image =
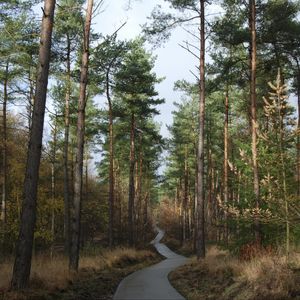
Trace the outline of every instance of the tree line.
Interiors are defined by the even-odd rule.
[[[162,219],[172,224],[173,233],[182,243],[191,242],[199,258],[205,256],[205,241],[212,241],[220,243],[236,251],[244,245],[249,245],[254,250],[271,245],[278,246],[284,244],[287,258],[292,246],[299,244],[299,103],[299,8],[299,1],[219,1],[221,14],[210,10],[210,1],[170,1],[173,13],[164,12],[160,9],[155,9],[152,14],[152,21],[143,27],[154,42],[160,44],[169,37],[174,27],[181,25],[190,35],[190,39],[180,45],[200,62],[196,72],[192,71],[196,78],[197,84],[182,80],[175,83],[175,88],[185,93],[182,102],[176,103],[176,109],[173,113],[174,122],[170,127],[171,137],[168,142],[169,156],[167,169],[162,187],[165,191],[165,207]],[[209,61],[205,62],[205,49],[209,49]],[[297,99],[297,103],[291,104],[291,99]]]
[[[14,290],[27,287],[29,282],[32,254],[47,250],[52,258],[62,249],[69,258],[70,271],[78,271],[80,250],[85,244],[100,240],[102,244],[111,247],[124,244],[135,246],[144,244],[152,228],[150,211],[151,203],[156,202],[158,181],[157,173],[159,157],[163,146],[159,125],[153,121],[153,116],[159,113],[157,106],[165,101],[158,96],[155,85],[161,81],[153,71],[155,60],[151,53],[146,50],[143,37],[127,41],[119,41],[118,32],[124,25],[107,37],[93,31],[91,27],[93,17],[103,2],[66,0],[45,0],[42,12],[41,29],[31,8],[32,1],[4,1],[1,5],[0,23],[1,27],[1,98],[2,102],[1,127],[1,189],[1,252],[8,255],[12,251],[16,252],[11,286]],[[95,171],[91,171],[92,156],[102,157]],[[94,99],[100,95],[105,107],[99,108]],[[45,115],[47,123],[44,129]]]
[[[162,194],[160,219],[183,243],[190,241],[199,259],[205,257],[206,242],[215,241],[235,250],[247,244],[257,248],[285,243],[287,258],[291,247],[299,242],[299,207],[300,179],[299,114],[300,99],[299,86],[299,3],[295,1],[255,1],[223,0],[218,2],[222,14],[210,15],[210,2],[203,0],[166,0],[170,5],[170,11],[165,12],[159,7],[152,12],[150,23],[143,26],[144,36],[130,41],[119,41],[118,30],[125,30],[126,23],[108,37],[91,31],[93,13],[103,2],[64,0],[45,0],[41,28],[37,24],[31,8],[32,1],[6,1],[1,4],[0,22],[1,28],[0,66],[2,110],[1,143],[1,250],[4,254],[15,250],[16,255],[11,288],[20,289],[28,286],[32,253],[47,249],[52,257],[62,244],[72,272],[78,270],[80,250],[84,244],[98,240],[110,247],[126,243],[132,247],[144,244],[151,227],[150,205],[158,201]],[[145,40],[158,44],[167,40],[174,27],[181,25],[192,37],[180,46],[197,59],[196,84],[178,80],[174,87],[184,93],[184,98],[173,113],[174,121],[170,128],[171,138],[165,142],[159,132],[159,125],[152,120],[158,112],[158,105],[164,102],[157,93],[156,84],[162,80],[153,71],[155,60],[145,46]],[[157,175],[162,149],[168,149],[167,168],[162,178]],[[89,173],[92,155],[102,155],[97,168],[99,179]],[[45,111],[49,117],[49,136],[43,140]],[[288,98],[292,93],[298,98],[298,117]],[[95,101],[100,94],[107,107],[99,109]],[[9,107],[19,107],[18,113],[10,113]],[[46,107],[46,97],[51,98],[52,105]]]

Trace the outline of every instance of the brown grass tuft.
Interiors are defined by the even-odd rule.
[[[205,259],[198,261],[194,258],[191,259],[189,264],[178,269],[170,275],[171,281],[181,292],[188,299],[233,299],[237,300],[272,299],[288,299],[295,295],[300,296],[300,254],[294,253],[289,257],[289,263],[283,255],[272,252],[260,252],[260,255],[249,260],[241,260],[231,256],[228,252],[220,250],[216,247],[211,247],[208,251]]]
[[[76,279],[77,275],[70,273],[68,267],[68,259],[63,256],[56,256],[51,259],[45,255],[41,255],[34,258],[33,257],[30,283],[30,287],[34,289],[37,288],[44,288],[48,290],[58,290],[65,289],[68,284]],[[87,270],[92,270],[97,271],[113,267],[121,268],[131,263],[132,264],[149,259],[153,259],[156,255],[150,251],[138,251],[134,249],[126,248],[118,248],[112,251],[108,250],[93,256],[85,256],[80,259],[80,268],[79,273],[85,272]],[[9,288],[12,271],[13,261],[8,261],[0,265],[0,291],[6,290]]]

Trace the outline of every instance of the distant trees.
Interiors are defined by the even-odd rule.
[[[11,285],[13,289],[21,289],[29,285],[31,258],[38,250],[49,250],[51,259],[55,257],[56,246],[64,243],[65,253],[69,255],[71,270],[77,271],[79,264],[79,250],[86,241],[107,230],[110,247],[126,241],[122,232],[123,223],[127,223],[129,210],[123,209],[129,200],[123,197],[124,191],[129,192],[129,174],[131,178],[131,228],[132,244],[144,244],[151,228],[150,210],[152,201],[157,200],[158,178],[156,172],[163,142],[157,124],[150,119],[158,112],[155,106],[163,102],[158,96],[154,85],[160,81],[153,72],[154,60],[144,48],[143,42],[139,39],[127,42],[117,41],[117,31],[104,39],[90,30],[94,1],[88,1],[84,33],[81,29],[83,3],[60,0],[53,23],[55,1],[46,1],[43,13],[42,34],[37,74],[35,70],[37,59],[37,43],[36,34],[39,30],[33,25],[34,18],[29,22],[30,11],[25,2],[17,8],[8,1],[2,4],[0,24],[10,34],[1,38],[0,67],[2,108],[1,135],[3,142],[1,149],[1,187],[2,193],[0,238],[2,251],[6,253],[13,250],[19,225],[20,230],[13,276]],[[104,151],[109,140],[109,172],[105,168],[106,155],[99,168],[101,179],[97,180],[94,174],[90,175],[89,162],[96,147],[103,147]],[[93,98],[97,94],[106,95],[109,104],[107,112],[96,108]],[[8,113],[7,104],[17,101],[26,108],[19,113]],[[134,148],[130,146],[130,128],[134,135]],[[95,48],[90,46],[90,36],[99,43]],[[109,198],[106,194],[106,179],[109,173]],[[44,117],[47,112],[49,123],[44,130]],[[49,72],[50,48],[52,43],[52,64]],[[46,108],[46,95],[52,100],[51,105]],[[47,91],[47,85],[49,73],[53,80]],[[128,162],[129,152],[133,153],[130,168]],[[92,56],[91,69],[88,68],[90,52]],[[29,138],[29,145],[27,154],[24,146]],[[17,157],[10,156],[11,151],[20,153]],[[24,181],[24,198],[20,188]],[[130,118],[133,114],[136,119],[133,125]],[[28,154],[27,166],[23,162]],[[77,62],[82,59],[80,70]],[[77,109],[75,99],[79,99]],[[42,144],[43,133],[46,137]],[[123,78],[127,80],[124,86]]]
[[[210,53],[213,63],[207,65],[207,88],[205,148],[206,162],[205,184],[207,202],[205,207],[206,225],[206,234],[209,239],[222,241],[232,247],[255,240],[257,246],[272,242],[272,232],[277,229],[277,241],[285,239],[290,235],[289,225],[293,223],[294,216],[284,217],[291,213],[288,208],[291,204],[298,211],[293,200],[296,196],[295,180],[298,169],[288,174],[286,170],[294,170],[286,165],[288,161],[297,161],[295,151],[288,152],[292,156],[287,159],[273,158],[269,151],[266,157],[266,141],[263,132],[271,130],[271,119],[266,114],[262,99],[268,92],[268,82],[273,82],[279,67],[281,80],[291,85],[295,77],[291,75],[288,54],[283,45],[294,47],[297,43],[289,43],[288,39],[294,41],[294,35],[297,31],[296,8],[294,1],[285,1],[283,8],[280,3],[266,3],[251,1],[242,4],[238,1],[222,1],[222,7],[225,13],[211,21],[211,41],[214,46]],[[181,171],[177,172],[172,171],[174,166],[183,160],[170,155],[170,167],[166,173],[166,187],[172,187],[174,203],[183,203],[186,196],[183,180],[178,185],[174,185],[175,179],[184,174],[183,163]],[[182,123],[184,119],[181,112],[194,102],[195,92],[192,83],[190,88],[185,90],[190,99],[180,105],[174,115],[174,123],[171,128],[172,140],[178,132],[173,130],[177,123]],[[283,190],[273,198],[272,204],[265,197],[268,188],[272,190],[272,179],[279,182],[282,189],[286,188],[287,198]],[[280,117],[277,113],[276,122],[287,118],[291,131],[296,130],[294,121],[281,110]],[[291,137],[282,144],[292,149],[293,147],[288,141],[295,143],[295,139],[285,129],[281,132]],[[272,22],[286,24],[273,34],[269,26]],[[276,180],[274,175],[270,180],[271,169],[282,175]],[[276,10],[281,10],[285,17],[281,20],[277,19]],[[280,204],[281,217],[275,213],[275,207]],[[224,114],[226,122],[220,123],[220,113]],[[197,179],[192,177],[190,186],[190,191]],[[267,165],[269,158],[273,162],[273,166]],[[273,84],[272,88],[274,91],[280,88]],[[282,151],[273,149],[273,153],[282,153]],[[287,101],[283,106],[289,111]],[[280,145],[279,139],[273,145]],[[194,155],[188,152],[190,160]],[[273,91],[272,97],[278,98]],[[169,153],[173,153],[173,144]],[[180,114],[181,121],[176,120]],[[190,46],[187,50],[195,49]],[[294,230],[294,237],[298,236]],[[278,131],[277,138],[281,137]],[[219,151],[224,148],[224,153]],[[248,226],[252,221],[252,227]]]
[[[196,156],[197,156],[197,183],[196,187],[197,209],[195,216],[196,234],[196,246],[198,259],[205,257],[205,197],[204,158],[205,121],[205,98],[206,94],[205,87],[205,43],[206,39],[205,16],[205,7],[208,2],[204,0],[196,1],[195,0],[187,1],[168,0],[173,8],[181,13],[181,15],[166,13],[162,12],[159,6],[152,14],[152,25],[144,25],[144,30],[147,36],[151,39],[158,36],[162,41],[170,36],[170,30],[174,28],[176,25],[188,23],[198,19],[198,29],[199,33],[195,33],[189,30],[187,30],[194,39],[195,37],[200,46],[187,42],[186,41],[186,46],[181,46],[184,48],[199,60],[199,75],[197,79],[198,81],[199,109],[199,122],[198,126],[199,130],[198,145]]]
[[[86,14],[83,9],[85,1],[59,0],[53,25],[55,1],[45,0],[41,44],[37,39],[39,30],[28,1],[7,1],[0,3],[0,39],[1,157],[1,215],[0,232],[1,252],[17,251],[11,288],[18,289],[28,286],[32,252],[49,251],[51,259],[62,244],[70,260],[70,269],[77,272],[79,265],[80,249],[88,242],[101,239],[101,245],[112,247],[121,244],[139,246],[145,243],[152,227],[151,207],[163,198],[164,207],[161,211],[160,222],[173,222],[172,234],[177,234],[182,244],[190,242],[199,258],[204,258],[206,240],[219,242],[235,249],[246,243],[253,243],[258,247],[285,241],[287,256],[292,242],[298,240],[299,200],[299,116],[296,124],[295,109],[289,105],[288,97],[295,93],[299,100],[300,67],[298,6],[296,1],[221,1],[222,13],[215,17],[209,16],[209,1],[169,1],[171,12],[164,13],[159,7],[152,13],[152,24],[143,27],[149,40],[164,41],[176,25],[190,24],[198,26],[184,28],[198,44],[188,41],[182,46],[197,59],[196,82],[178,81],[174,87],[184,93],[183,102],[175,104],[173,124],[169,128],[171,136],[166,142],[159,133],[160,127],[152,118],[159,113],[158,106],[165,101],[159,97],[156,86],[162,80],[153,72],[155,59],[146,48],[143,37],[127,41],[118,40],[118,30],[126,30],[126,23],[110,35],[104,37],[91,31],[91,23],[94,4],[92,0],[87,1]],[[168,149],[167,166],[163,177],[158,174],[162,151]],[[89,167],[95,156],[100,159],[95,171]],[[51,85],[47,91],[48,73],[52,76]],[[49,123],[43,131],[45,112]],[[46,95],[51,99],[51,105],[45,106]],[[9,109],[14,105],[21,106],[16,110]],[[99,108],[96,102],[107,103]],[[53,60],[49,72],[49,57]],[[208,38],[209,52],[205,52]],[[19,232],[18,244],[14,245]]]

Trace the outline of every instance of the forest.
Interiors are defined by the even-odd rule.
[[[115,293],[121,280],[131,273],[162,261],[164,256],[154,239],[157,231],[165,245],[189,260],[174,267],[167,279],[185,299],[300,299],[300,0],[155,0],[147,1],[113,0],[128,13],[139,1],[152,11],[140,26],[140,34],[131,39],[120,38],[128,29],[128,21],[118,18],[118,13],[110,17],[120,24],[109,34],[96,24],[110,4],[107,0],[3,0],[0,4],[0,202],[0,299],[121,299]],[[162,97],[159,86],[166,79],[157,69],[157,50],[166,46],[179,29],[189,37],[177,45],[193,59],[194,68],[189,71],[193,79],[183,78],[178,69],[178,78],[173,84],[173,93],[180,93],[180,100],[174,101],[174,96]],[[166,125],[156,118],[164,119],[163,104],[172,112],[172,123],[167,125],[168,134],[163,134],[162,127]],[[173,52],[168,55],[175,67],[179,58]]]

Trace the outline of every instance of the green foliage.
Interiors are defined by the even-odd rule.
[[[130,51],[127,52],[119,69],[115,76],[116,83],[114,91],[117,97],[120,97],[129,111],[136,114],[143,118],[158,113],[157,109],[151,106],[160,104],[164,102],[164,100],[155,98],[158,94],[155,89],[155,84],[161,82],[162,79],[157,78],[155,74],[151,72],[154,65],[154,60],[151,56],[151,54],[146,52],[143,47],[143,41],[139,39],[132,41],[130,47]]]

